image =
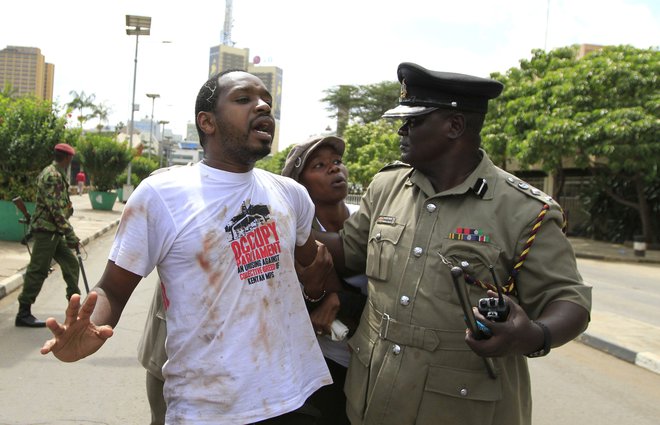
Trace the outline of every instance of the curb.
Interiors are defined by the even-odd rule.
[[[643,368],[655,373],[660,374],[660,356],[654,354],[649,352],[636,352],[598,337],[585,332],[577,337],[575,340],[605,353],[632,364]]]
[[[626,263],[651,264],[660,264],[660,260],[652,259],[644,257],[640,257],[630,258],[588,253],[582,252],[575,252],[575,257],[578,258],[596,260],[611,262]]]
[[[25,267],[18,272],[11,276],[0,281],[0,300],[22,286],[25,272]],[[82,246],[86,246],[92,241],[98,238],[118,225],[121,219],[117,219],[92,235],[81,240],[80,242]]]

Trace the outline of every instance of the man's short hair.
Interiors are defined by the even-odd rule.
[[[215,112],[218,98],[219,96],[219,89],[218,80],[224,75],[233,72],[248,72],[242,69],[229,69],[214,74],[206,81],[200,89],[197,96],[195,106],[195,123],[198,133],[201,145],[205,149],[205,134],[202,130],[197,122],[197,115],[201,112]]]

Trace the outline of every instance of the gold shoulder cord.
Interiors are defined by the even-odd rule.
[[[524,247],[509,277],[506,282],[502,287],[502,291],[507,294],[515,293],[515,279],[525,260],[531,248],[542,223],[549,209],[549,204],[544,204],[534,223]],[[465,279],[468,283],[477,285],[485,289],[497,291],[496,287],[493,283],[483,282],[474,278],[468,274],[465,274]],[[562,231],[566,233],[567,223],[566,218],[562,210],[562,214],[564,218],[562,225]]]

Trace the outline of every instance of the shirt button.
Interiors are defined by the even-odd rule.
[[[401,351],[401,347],[399,345],[395,344],[394,344],[392,348],[392,353],[395,355],[399,355]]]
[[[408,296],[402,295],[400,299],[400,304],[404,306],[408,306],[410,302],[410,298]]]
[[[423,253],[423,249],[420,247],[415,247],[413,250],[413,255],[416,257],[420,257]]]
[[[460,388],[460,395],[464,397],[468,395],[468,390],[466,388],[462,388],[461,390]]]
[[[435,204],[430,203],[426,205],[426,208],[429,213],[433,213],[436,209],[437,208]]]
[[[375,236],[376,240],[380,240],[382,236],[381,237],[381,233],[377,233]]]

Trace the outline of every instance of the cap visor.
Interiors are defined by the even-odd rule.
[[[395,108],[389,110],[385,112],[382,116],[384,118],[403,118],[407,117],[423,115],[434,111],[438,109],[437,107],[415,106],[410,106],[400,105]]]

